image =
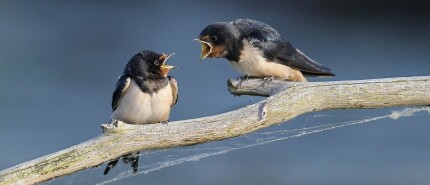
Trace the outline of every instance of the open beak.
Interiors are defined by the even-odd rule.
[[[206,58],[211,52],[212,48],[212,46],[209,42],[203,41],[199,39],[195,39],[195,40],[200,42],[201,44],[201,49],[202,47],[200,59],[202,60]]]
[[[167,65],[166,62],[169,58],[175,54],[176,53],[173,53],[169,55],[165,55],[165,57],[163,61],[163,63],[161,67],[162,68],[167,69],[178,68],[178,67],[170,65]]]

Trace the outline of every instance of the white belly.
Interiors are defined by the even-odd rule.
[[[264,56],[262,52],[256,48],[255,48],[246,40],[243,41],[244,47],[241,53],[240,61],[229,61],[230,65],[236,70],[241,73],[249,76],[258,77],[276,77],[282,79],[289,79],[291,75],[295,70],[285,65],[274,62],[270,62],[265,58],[261,56]]]
[[[144,124],[157,123],[163,121],[167,121],[169,117],[171,106],[173,99],[171,86],[169,85],[158,91],[154,92],[152,96],[147,93],[143,93],[133,80],[131,80],[130,85],[121,99],[119,104],[116,110],[112,114],[110,118],[123,121],[127,123],[134,124]]]

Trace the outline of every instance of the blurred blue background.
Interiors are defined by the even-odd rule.
[[[229,21],[239,18],[250,18],[262,21],[274,27],[295,46],[315,60],[331,68],[336,74],[336,78],[310,78],[311,81],[344,80],[430,75],[430,1],[353,0],[349,1],[336,0],[320,1],[299,1],[74,1],[0,1],[0,134],[0,170],[71,146],[95,137],[101,134],[100,124],[109,121],[111,97],[116,81],[130,57],[141,50],[147,49],[167,53],[177,53],[169,62],[181,68],[170,73],[179,81],[180,98],[171,115],[171,121],[211,115],[226,112],[258,101],[264,98],[244,96],[235,97],[227,92],[226,79],[240,76],[228,64],[225,59],[209,59],[199,63],[200,45],[192,41],[207,24],[220,21]],[[240,150],[203,159],[197,162],[186,163],[150,173],[131,177],[111,184],[427,184],[430,180],[430,154],[429,115],[423,115],[397,120],[385,120],[372,124],[355,126]],[[273,130],[295,127],[302,128],[316,114],[328,115],[330,119],[326,119],[320,124],[342,122],[355,117],[360,118],[384,115],[400,108],[377,110],[350,110],[328,111],[306,114],[281,125],[266,129]],[[85,171],[92,176],[63,177],[50,182],[52,184],[94,184],[93,178],[109,179],[121,171],[113,172],[112,176],[102,177],[104,166]],[[119,170],[130,170],[124,164]]]

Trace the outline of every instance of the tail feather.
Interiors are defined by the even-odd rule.
[[[293,67],[297,67],[304,75],[311,76],[335,76],[335,75],[331,70],[331,69],[316,62],[307,56],[302,52],[300,50],[296,49],[296,54],[295,52],[294,57],[297,62],[295,62]]]

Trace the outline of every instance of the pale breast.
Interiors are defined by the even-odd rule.
[[[156,92],[154,92],[152,96],[150,94],[142,92],[135,82],[132,80],[127,90],[121,99],[119,104],[116,110],[112,114],[111,118],[114,119],[123,121],[127,123],[134,124],[144,124],[157,123],[163,121],[167,121],[169,118],[170,110],[170,106],[173,100],[171,87],[168,85],[161,89]]]
[[[289,79],[290,76],[295,70],[285,65],[275,62],[271,62],[267,61],[267,59],[263,57],[263,53],[257,48],[255,48],[246,40],[243,41],[244,47],[242,51],[241,50],[240,61],[229,61],[230,65],[236,70],[241,73],[249,76],[260,77],[276,77],[282,79]]]

